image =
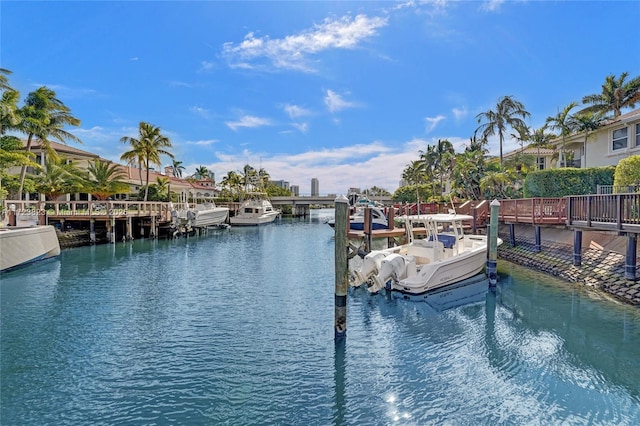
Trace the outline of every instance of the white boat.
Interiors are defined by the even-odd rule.
[[[242,202],[235,214],[236,215],[230,217],[230,221],[231,225],[244,226],[253,226],[271,223],[282,213],[278,210],[274,209],[271,203],[264,193],[249,193],[247,198]]]
[[[356,208],[354,214],[350,215],[349,222],[349,228],[352,230],[364,230],[364,221],[365,209],[369,208],[371,212],[372,230],[381,229],[388,229],[388,219],[383,209],[379,207],[370,205],[365,207],[361,206]],[[331,227],[335,227],[335,218],[327,222]]]
[[[387,249],[372,251],[365,256],[359,269],[354,271],[351,286],[359,286],[366,284],[370,292],[374,293],[384,289],[412,296],[421,295],[429,291],[460,282],[480,273],[486,264],[487,246],[488,238],[484,235],[468,235],[463,232],[463,222],[472,221],[473,216],[451,213],[410,216],[399,218],[405,222],[407,243]],[[425,238],[416,238],[419,229]],[[501,244],[502,240],[498,238],[497,243]]]
[[[188,203],[183,203],[177,207],[171,206],[172,221],[175,228],[189,230],[195,228],[201,228],[221,225],[226,222],[229,215],[229,207],[217,207],[214,202],[197,203],[193,206]]]
[[[54,226],[42,225],[41,226],[19,227],[0,227],[0,272],[5,272],[11,269],[25,265],[37,261],[57,257],[60,253],[60,247]]]

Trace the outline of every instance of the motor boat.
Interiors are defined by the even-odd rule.
[[[220,225],[226,222],[229,215],[229,208],[216,206],[214,201],[199,203],[192,205],[186,202],[182,203],[177,206],[171,206],[172,225],[178,229],[187,229],[211,227]]]
[[[242,226],[255,226],[271,223],[282,213],[278,210],[274,209],[270,201],[267,197],[265,193],[249,193],[245,199],[242,202],[234,215],[230,217],[230,221],[231,225]]]
[[[26,265],[41,260],[53,258],[60,254],[60,247],[55,228],[49,225],[37,225],[35,226],[0,226],[0,245],[1,249],[0,264],[0,272],[6,272],[12,269]]]
[[[371,213],[372,230],[381,229],[389,229],[388,219],[383,209],[379,207],[371,205],[363,206],[356,207],[355,211],[349,218],[349,226],[350,230],[364,230],[364,223],[365,209],[370,209]],[[331,227],[335,227],[335,219],[332,219],[327,222]]]
[[[460,282],[480,273],[485,266],[488,240],[486,235],[470,235],[464,233],[464,222],[473,221],[473,216],[448,213],[399,217],[399,221],[404,221],[407,243],[383,250],[374,250],[364,256],[361,266],[352,273],[351,285],[357,287],[365,285],[370,292],[375,293],[383,289],[412,296],[421,295],[429,291]],[[503,242],[498,237],[498,246]]]

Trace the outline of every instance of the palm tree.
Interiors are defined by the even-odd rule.
[[[0,100],[0,135],[4,134],[7,128],[11,129],[20,123],[20,118],[18,112],[18,108],[19,92],[11,87],[8,83],[7,75],[11,74],[11,71],[1,68],[0,69],[0,91],[1,95]]]
[[[4,135],[6,136],[0,136],[0,199],[4,199],[7,194],[7,191],[2,189],[2,181],[3,177],[8,176],[7,170],[11,167],[18,166],[22,166],[33,167],[39,170],[40,166],[32,160],[35,156],[33,153],[24,151],[22,143],[18,137]]]
[[[157,177],[155,186],[156,184],[157,193],[160,198],[166,198],[168,194],[170,182],[168,177]]]
[[[47,200],[53,200],[64,194],[76,192],[81,189],[83,178],[83,172],[79,169],[70,161],[63,157],[52,157],[50,156],[46,159],[44,171],[36,177],[36,189],[39,193],[44,194]]]
[[[160,128],[151,124],[144,122],[139,122],[139,138],[134,138],[126,136],[120,139],[121,142],[130,144],[132,149],[122,154],[121,159],[130,163],[136,161],[145,168],[146,172],[144,201],[146,202],[148,198],[149,170],[152,164],[161,165],[161,155],[165,155],[173,159],[173,154],[166,149],[172,147],[170,139],[162,134]]]
[[[583,97],[582,104],[592,104],[580,112],[600,112],[604,114],[608,112],[613,112],[615,118],[621,115],[621,110],[627,107],[634,108],[636,103],[640,102],[640,76],[634,78],[629,81],[625,81],[630,74],[627,72],[623,72],[618,79],[613,74],[606,77],[600,94],[594,94]]]
[[[205,166],[200,166],[195,170],[194,175],[194,177],[199,180],[204,179],[206,179],[210,177],[210,173],[207,167]]]
[[[129,185],[122,180],[126,178],[125,174],[117,164],[102,160],[96,159],[89,163],[87,170],[88,174],[85,180],[86,191],[92,194],[92,196],[99,200],[104,200],[113,195],[120,193],[129,192]]]
[[[482,139],[486,140],[489,136],[498,135],[499,140],[500,158],[500,163],[501,169],[503,162],[503,145],[504,137],[508,127],[514,128],[517,127],[525,127],[526,125],[524,120],[530,116],[529,112],[525,110],[524,105],[510,96],[504,96],[498,100],[495,111],[491,110],[481,113],[476,116],[479,126],[474,132],[474,136],[480,133]],[[480,124],[483,120],[485,122]]]
[[[27,135],[27,143],[25,149],[26,152],[30,152],[32,143],[34,137],[38,137],[44,150],[50,155],[56,155],[49,143],[49,137],[64,143],[68,140],[76,141],[81,143],[80,139],[65,130],[64,126],[80,126],[80,120],[72,115],[69,108],[57,99],[54,91],[43,86],[28,95],[25,101],[25,105],[19,110],[20,122],[15,128]],[[21,167],[20,182],[20,186],[18,194],[22,200],[22,192],[24,185],[24,180],[26,173],[26,166]]]
[[[541,128],[535,129],[530,130],[530,142],[529,147],[533,147],[537,148],[537,157],[536,162],[538,162],[540,158],[540,148],[549,148],[554,135],[546,132],[547,128],[546,122]],[[535,167],[538,168],[538,166]]]
[[[229,195],[232,196],[240,191],[242,187],[242,179],[240,175],[234,171],[229,171],[226,176],[222,177],[221,184],[224,192],[224,190],[228,191]]]
[[[578,105],[577,102],[572,102],[559,111],[555,116],[551,116],[546,119],[546,123],[551,129],[558,130],[562,141],[561,158],[561,162],[566,168],[567,166],[565,149],[566,137],[572,133],[572,123],[570,119],[570,111]]]
[[[408,185],[412,185],[415,186],[416,196],[416,202],[420,202],[419,195],[419,185],[424,182],[425,178],[425,162],[421,160],[415,160],[405,167],[402,174],[402,179],[406,181]]]
[[[571,123],[571,127],[578,132],[584,132],[584,140],[583,144],[584,158],[584,167],[587,167],[587,144],[589,133],[594,131],[603,126],[609,118],[604,115],[604,112],[598,111],[583,111],[570,117]]]
[[[182,178],[182,173],[185,169],[185,167],[181,165],[184,162],[173,159],[172,164],[173,177],[180,178]]]
[[[270,175],[269,174],[264,168],[260,168],[257,172],[258,181],[259,181],[260,188],[266,188],[268,185],[270,179]]]

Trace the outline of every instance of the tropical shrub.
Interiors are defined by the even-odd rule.
[[[613,187],[640,185],[640,155],[635,155],[624,159],[620,160],[615,170]]]

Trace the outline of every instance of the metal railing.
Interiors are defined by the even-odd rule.
[[[638,185],[616,185],[618,186],[610,185],[597,185],[597,194],[600,195],[614,194],[625,193],[640,193],[640,184]]]
[[[592,195],[572,196],[566,197],[568,201],[568,206],[567,225],[581,226],[606,230],[628,231],[633,232],[640,232],[640,193],[630,194]]]
[[[17,215],[24,215],[45,214],[49,217],[64,217],[68,219],[75,216],[79,219],[90,218],[135,217],[155,217],[164,220],[170,220],[170,213],[169,203],[163,202],[119,201],[108,200],[102,201],[97,200],[87,201],[40,201],[18,200],[2,200],[3,211],[13,211]]]

